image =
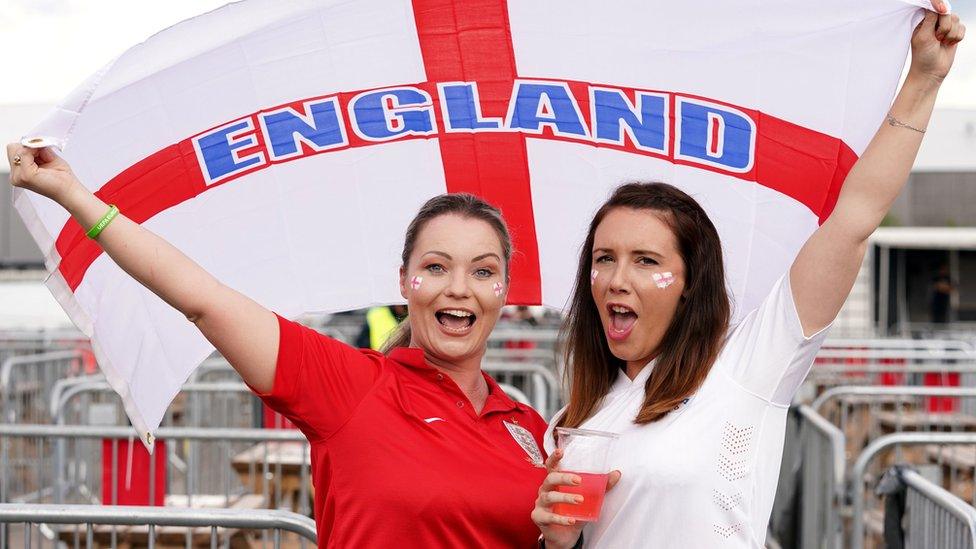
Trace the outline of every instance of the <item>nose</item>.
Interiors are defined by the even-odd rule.
[[[448,296],[458,298],[468,298],[471,294],[471,290],[469,284],[469,280],[466,273],[463,270],[457,269],[450,274],[450,281],[446,289],[445,294]]]
[[[608,285],[609,291],[613,294],[626,294],[630,292],[630,288],[628,278],[629,275],[627,265],[621,262],[614,265]]]

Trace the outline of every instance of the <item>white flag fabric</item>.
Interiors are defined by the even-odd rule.
[[[884,118],[905,62],[911,34],[926,0],[722,0],[594,2],[414,0],[305,1],[245,0],[177,24],[127,51],[79,87],[32,133],[57,139],[82,182],[126,215],[164,237],[224,282],[289,318],[304,312],[331,312],[400,301],[396,275],[405,227],[423,201],[439,193],[468,190],[502,208],[517,245],[509,302],[564,307],[571,289],[580,245],[594,210],[622,181],[664,181],[678,186],[700,201],[721,233],[737,318],[758,304],[813,230],[829,214],[847,172]],[[157,429],[166,408],[192,370],[214,350],[189,321],[121,271],[59,206],[34,194],[18,192],[14,203],[47,258],[50,288],[78,327],[91,338],[100,365],[142,434]]]

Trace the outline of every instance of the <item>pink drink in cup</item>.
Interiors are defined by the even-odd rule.
[[[575,486],[558,486],[557,491],[582,495],[584,499],[580,504],[566,503],[553,504],[553,512],[559,515],[570,517],[583,521],[595,521],[599,519],[601,507],[604,499],[609,471],[609,452],[618,435],[614,433],[583,429],[557,428],[557,446],[563,450],[563,457],[560,462],[560,470],[578,475],[582,482]]]

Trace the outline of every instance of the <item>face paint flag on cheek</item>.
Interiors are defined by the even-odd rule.
[[[673,274],[670,272],[665,272],[661,273],[653,273],[652,276],[656,286],[661,289],[665,289],[674,283],[675,280]]]
[[[861,2],[851,10],[851,0],[805,2],[806,17],[796,19],[793,0],[729,0],[722,10],[708,3],[649,0],[629,3],[626,14],[583,0],[564,0],[555,11],[542,2],[454,2],[448,11],[439,0],[403,2],[276,2],[234,2],[156,33],[87,79],[27,135],[27,145],[57,145],[86,187],[205,266],[229,286],[245,288],[287,319],[309,311],[334,312],[401,300],[396,261],[408,222],[426,200],[442,193],[473,192],[504,211],[517,250],[503,294],[510,304],[564,307],[576,281],[572,269],[596,206],[632,173],[648,173],[696,196],[719,228],[737,315],[747,314],[759,304],[833,206],[851,167],[883,121],[906,61],[908,41],[922,13],[919,0]],[[13,202],[51,269],[46,283],[78,329],[90,338],[98,363],[141,435],[156,429],[184,380],[215,348],[180,315],[120,270],[72,217],[39,195],[14,188]],[[646,33],[646,20],[679,20],[694,12],[696,28],[722,29],[715,33]],[[465,41],[465,20],[491,31]],[[270,222],[248,233],[255,210]],[[755,241],[769,241],[768,251],[751,247]],[[146,94],[145,90],[180,90],[176,93]],[[327,61],[336,70],[318,70]]]
[[[594,269],[595,270],[591,270],[590,277],[590,281],[592,285],[595,281],[598,275],[598,271]]]
[[[496,297],[500,297],[503,293],[504,289],[504,285],[500,282],[497,282],[493,284],[493,290]]]
[[[411,280],[410,285],[411,289],[416,291],[420,288],[423,280],[424,279],[420,276],[414,276]]]

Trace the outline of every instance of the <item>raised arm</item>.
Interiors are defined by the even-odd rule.
[[[866,251],[868,238],[879,225],[906,182],[922,141],[923,130],[927,127],[939,88],[951,66],[958,43],[963,39],[965,29],[956,15],[944,15],[928,12],[913,34],[911,65],[907,76],[889,112],[888,116],[846,178],[835,208],[829,217],[804,245],[790,270],[790,279],[795,303],[805,335],[811,335],[829,324],[836,316],[850,292]],[[934,6],[943,12],[947,9],[941,0],[934,0]]]
[[[272,391],[279,340],[279,330],[275,315],[251,299],[224,285],[185,255],[160,237],[120,214],[97,237],[98,244],[122,269],[173,307],[183,313],[224,356],[248,384],[258,391],[265,393]],[[6,147],[11,167],[10,180],[12,184],[48,197],[64,207],[86,231],[103,217],[109,206],[93,194],[77,180],[67,163],[48,149],[35,150],[11,143]]]

